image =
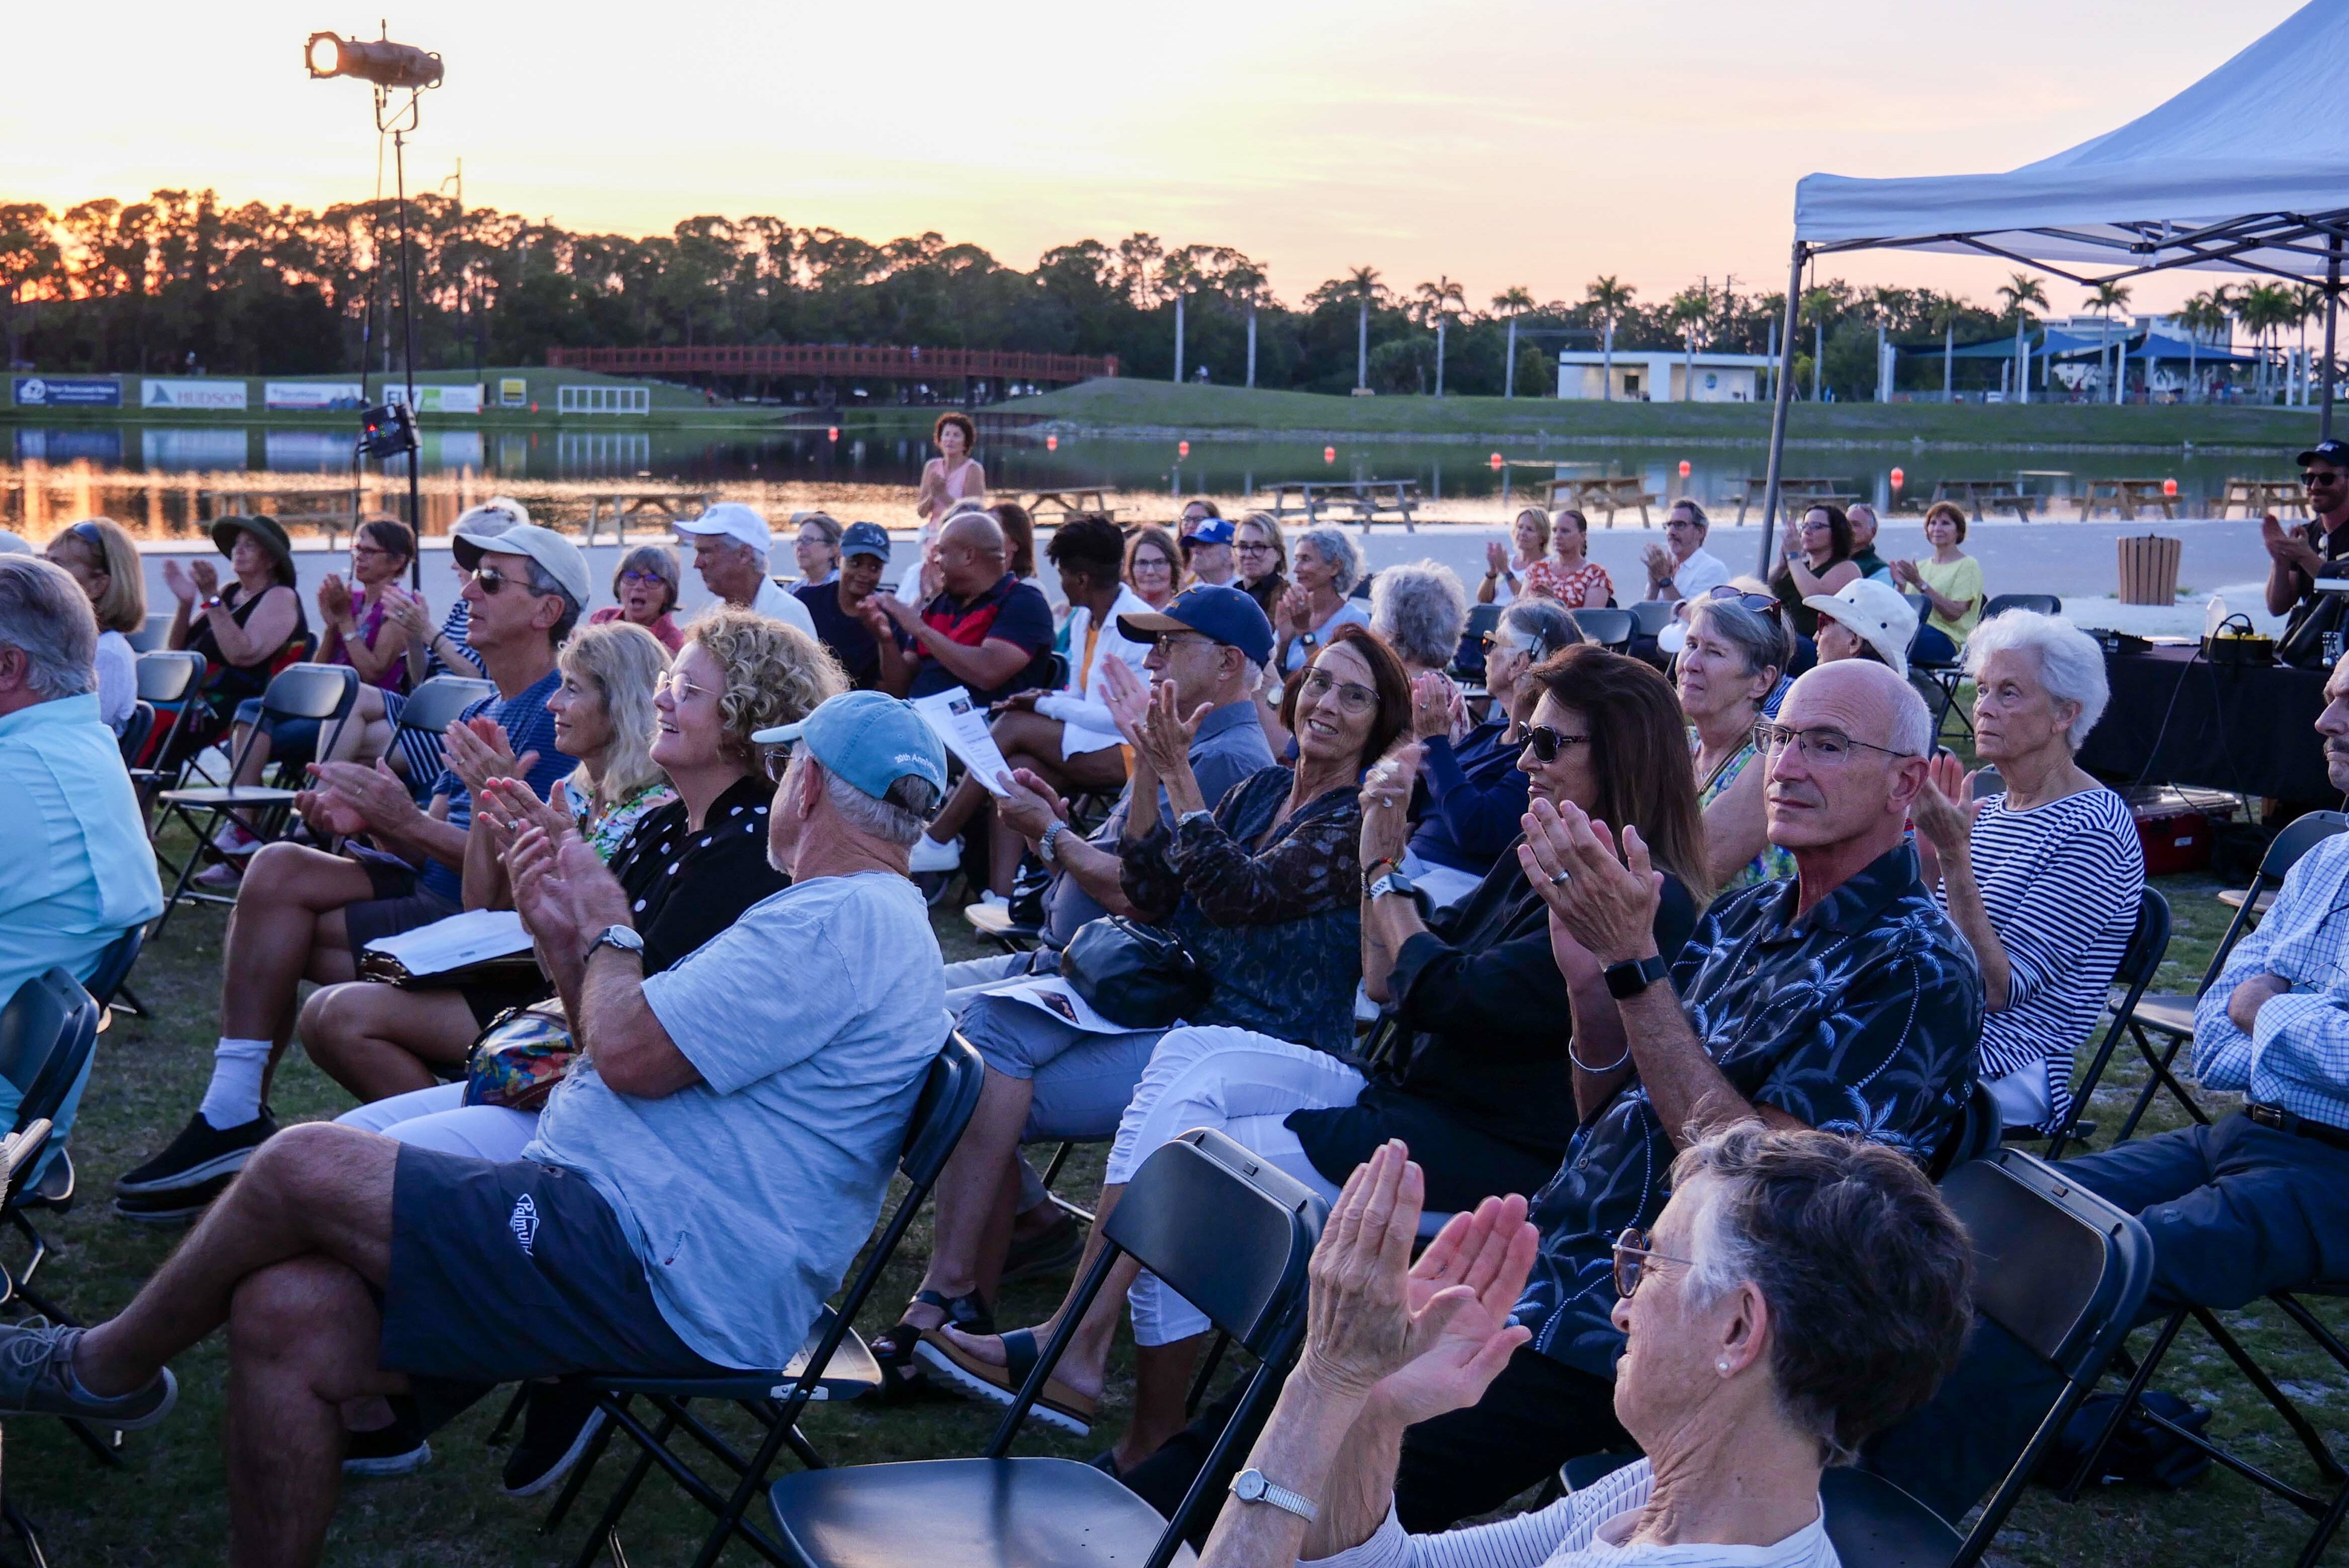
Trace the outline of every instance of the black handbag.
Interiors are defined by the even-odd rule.
[[[1213,978],[1174,933],[1117,916],[1105,916],[1081,925],[1060,957],[1060,976],[1105,1019],[1130,1029],[1165,1028],[1195,1015],[1213,993]]]

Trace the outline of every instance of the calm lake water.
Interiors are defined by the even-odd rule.
[[[981,451],[994,493],[1097,488],[1125,520],[1170,517],[1180,496],[1211,495],[1228,512],[1279,482],[1415,478],[1428,521],[1501,522],[1549,477],[1637,476],[1658,497],[1689,494],[1729,516],[1766,462],[1764,450],[1642,442],[1540,449],[1512,445],[1496,469],[1488,452],[1454,443],[1341,442],[1330,453],[1319,441],[1197,441],[1185,456],[1174,441],[1061,438],[1051,446],[1027,435],[984,441]],[[877,438],[845,427],[834,438],[821,431],[719,437],[685,431],[425,431],[422,461],[426,528],[438,532],[466,505],[492,493],[513,493],[556,521],[583,521],[600,497],[634,491],[714,491],[776,511],[810,505],[905,526],[926,444],[913,436]],[[355,437],[315,429],[16,425],[0,428],[0,523],[37,536],[71,517],[102,512],[157,538],[192,533],[202,519],[243,507],[274,512],[294,521],[352,509]],[[1825,479],[1886,509],[1929,497],[1942,479],[2012,482],[2038,495],[2055,518],[2075,518],[2092,479],[2175,480],[2178,516],[2211,516],[2230,478],[2295,478],[2287,451],[2259,458],[2000,450],[1925,452],[1892,445],[1873,449],[1798,449],[1788,454],[1789,475]],[[360,504],[404,512],[406,469],[398,462],[359,477]]]

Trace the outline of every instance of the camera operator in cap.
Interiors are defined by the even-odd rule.
[[[766,521],[753,509],[739,503],[719,503],[709,506],[696,518],[677,520],[672,525],[681,540],[692,549],[696,567],[709,589],[722,601],[792,627],[814,639],[819,634],[806,606],[773,580],[767,566],[773,538]]]
[[[2315,515],[2288,531],[2272,513],[2261,518],[2261,536],[2271,562],[2266,586],[2266,606],[2270,614],[2289,616],[2284,640],[2288,640],[2320,602],[2316,580],[2349,577],[2349,442],[2327,439],[2298,455],[2308,502]]]

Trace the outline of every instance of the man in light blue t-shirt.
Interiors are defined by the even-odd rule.
[[[92,1328],[0,1328],[0,1412],[81,1416],[121,1428],[151,1425],[173,1401],[167,1360],[228,1322],[241,1413],[227,1440],[233,1556],[313,1563],[331,1517],[345,1440],[341,1406],[373,1396],[412,1394],[426,1430],[500,1382],[596,1371],[680,1378],[784,1368],[872,1228],[923,1079],[947,1033],[941,962],[922,898],[905,876],[907,852],[945,789],[944,752],[909,705],[877,692],[849,692],[757,741],[795,748],[769,818],[771,858],[797,879],[663,975],[645,977],[625,895],[581,842],[525,830],[509,859],[518,907],[548,961],[584,1054],[551,1099],[523,1159],[503,1164],[441,1153],[334,1123],[295,1126],[262,1146],[196,1231],[119,1316]]]

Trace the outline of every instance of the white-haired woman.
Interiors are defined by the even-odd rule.
[[[1463,583],[1451,568],[1429,558],[1381,570],[1371,585],[1371,628],[1394,650],[1415,682],[1424,675],[1443,676],[1456,657],[1467,614],[1467,596]]]
[[[1362,575],[1362,560],[1354,541],[1339,526],[1320,525],[1307,530],[1298,537],[1292,548],[1291,586],[1279,600],[1280,613],[1273,619],[1279,640],[1275,660],[1278,670],[1285,674],[1303,668],[1318,649],[1327,644],[1342,625],[1369,625],[1368,608],[1349,596]]]
[[[1938,880],[1941,902],[1976,952],[1986,1002],[1980,1068],[2010,1125],[2056,1129],[2070,1113],[2073,1054],[2091,1032],[2130,935],[2144,885],[2143,851],[2127,805],[2075,763],[2075,754],[2104,711],[2109,692],[2102,653],[2093,639],[2063,618],[2018,609],[1980,624],[1968,639],[1964,666],[1979,690],[1973,711],[1977,757],[1997,769],[2005,788],[1975,801],[1960,763],[1944,752],[1913,809],[1929,885]]]
[[[1407,1535],[1391,1500],[1404,1428],[1475,1403],[1529,1335],[1507,1320],[1537,1249],[1523,1198],[1494,1199],[1453,1219],[1414,1265],[1409,1260],[1424,1181],[1399,1142],[1382,1146],[1346,1185],[1314,1251],[1305,1348],[1248,1459],[1248,1470],[1314,1502],[1310,1514],[1267,1505],[1236,1484],[1198,1560],[1210,1568],[1285,1568],[1303,1561],[1340,1568],[1836,1568],[1819,1490],[1825,1467],[1849,1461],[1861,1442],[1923,1405],[1957,1362],[1971,1322],[1972,1247],[1962,1226],[1916,1166],[1894,1149],[1812,1130],[1770,1131],[1746,1121],[1692,1144],[1674,1162],[1670,1198],[1650,1229],[1621,1231],[1613,1249],[1614,1327],[1626,1343],[1615,1370],[1612,1407],[1643,1457],[1537,1512],[1437,1534]]]

